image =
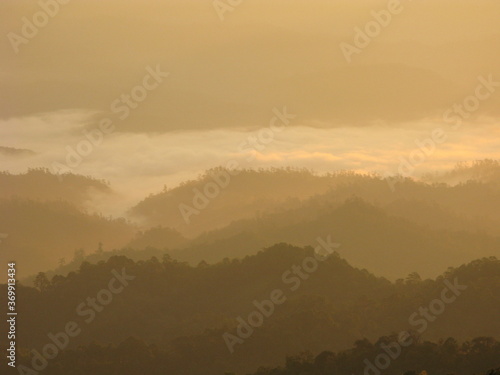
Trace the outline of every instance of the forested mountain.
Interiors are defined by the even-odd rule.
[[[448,172],[429,174],[424,177],[424,181],[445,183],[450,184],[456,184],[471,181],[481,182],[496,185],[497,188],[500,188],[500,162],[497,160],[485,159],[487,160],[480,160],[470,163],[458,163],[455,168]]]
[[[297,209],[294,213],[319,211],[323,206],[340,203],[354,196],[358,197],[398,215],[431,227],[475,231],[486,231],[496,235],[500,234],[500,214],[496,208],[500,203],[500,186],[497,182],[500,169],[497,161],[484,160],[467,165],[460,165],[451,172],[426,177],[423,181],[400,177],[384,177],[342,171],[320,176],[306,170],[282,169],[260,170],[244,170],[229,178],[228,183],[216,197],[208,199],[208,205],[197,214],[190,215],[188,224],[180,209],[181,204],[194,208],[193,200],[197,197],[198,202],[207,185],[215,181],[212,176],[230,175],[230,171],[223,168],[208,171],[196,180],[189,181],[177,187],[146,198],[130,211],[133,216],[142,218],[155,225],[161,225],[174,228],[191,236],[208,230],[219,229],[232,222],[278,211]],[[432,210],[430,215],[421,215],[425,211]]]
[[[69,174],[56,175],[52,173],[47,169],[39,168],[33,168],[22,174],[13,174],[6,172],[0,172],[0,198],[5,199],[17,198],[41,201],[60,200],[69,202],[81,208],[84,208],[84,203],[88,201],[96,194],[108,195],[112,193],[111,188],[105,182],[89,177],[73,174]]]
[[[82,248],[91,256],[90,261],[106,260],[111,255],[124,254],[137,260],[164,253],[170,253],[174,258],[196,264],[203,260],[212,263],[228,257],[232,258],[254,254],[263,248],[281,242],[302,246],[310,245],[318,235],[331,234],[342,244],[339,253],[357,267],[368,267],[375,274],[395,279],[417,270],[424,276],[435,276],[446,267],[460,264],[481,256],[500,256],[500,214],[496,207],[500,206],[500,189],[492,176],[498,175],[498,162],[485,160],[467,165],[461,165],[448,174],[470,177],[450,184],[442,182],[420,182],[407,178],[385,178],[348,172],[338,172],[322,176],[316,175],[306,170],[283,169],[265,170],[244,170],[230,179],[230,183],[198,214],[192,216],[189,225],[184,220],[178,206],[194,198],[193,189],[203,190],[203,185],[212,181],[214,174],[228,172],[221,168],[209,171],[200,178],[148,198],[132,209],[132,219],[145,214],[146,221],[163,223],[152,227],[141,222],[137,227],[123,224],[123,235],[108,237],[105,228],[96,229],[81,243],[77,241],[57,242],[58,258],[49,262],[41,269],[31,267],[26,276],[32,275],[36,271],[53,269],[62,274],[77,269],[82,260],[71,262],[75,250]],[[30,240],[51,246],[44,237],[58,238],[59,229],[48,214],[45,218],[45,230],[30,232]],[[0,208],[5,221],[14,206],[3,204]],[[65,258],[66,263],[57,269],[60,258]],[[91,254],[99,248],[104,250],[104,254]],[[449,179],[446,173],[432,177]],[[37,252],[41,254],[45,251],[38,246]],[[4,232],[9,234],[7,223]],[[217,228],[206,231],[202,228]]]
[[[0,148],[0,271],[0,375],[500,375],[500,0],[292,0],[0,0],[1,57]]]
[[[415,343],[409,348],[402,348],[400,356],[395,356],[395,360],[391,360],[387,369],[382,370],[384,374],[395,375],[455,374],[462,375],[474,373],[475,374],[496,375],[500,374],[500,368],[496,368],[500,354],[500,342],[488,337],[480,337],[461,343],[452,338],[448,338],[435,343],[415,338]],[[387,353],[380,349],[382,345],[388,346],[397,341],[397,335],[380,337],[375,343],[365,339],[357,341],[353,348],[336,353],[329,351],[323,352],[316,356],[308,352],[288,356],[284,366],[277,368],[261,368],[251,375],[347,375],[367,373],[376,373],[382,369],[376,367],[374,361],[377,357]],[[393,353],[397,353],[397,349],[393,349]]]
[[[124,247],[98,254],[89,254],[86,260],[91,261],[105,260],[112,255],[126,255],[136,259],[146,259],[153,255],[169,254],[176,259],[195,265],[202,261],[213,263],[228,258],[242,257],[253,254],[276,243],[284,242],[299,246],[312,245],[319,235],[331,235],[340,245],[338,252],[355,266],[369,269],[377,275],[388,277],[394,280],[415,271],[426,277],[434,277],[448,266],[457,266],[476,257],[500,256],[500,237],[473,230],[458,229],[451,224],[452,229],[441,229],[440,226],[405,218],[407,211],[402,211],[408,205],[422,211],[422,216],[432,213],[432,206],[427,213],[423,212],[428,206],[404,202],[387,211],[357,198],[351,198],[342,203],[322,204],[313,201],[299,208],[260,216],[256,218],[236,221],[221,229],[208,232],[190,240],[171,228],[157,227],[136,234],[135,238]],[[66,274],[77,269],[83,259],[79,259],[56,269],[56,273]],[[433,220],[447,219],[451,216],[435,208]],[[468,223],[457,218],[457,223]]]
[[[83,252],[91,253],[100,249],[99,243],[105,244],[106,248],[122,247],[133,238],[136,229],[124,219],[111,219],[95,214],[86,214],[69,203],[62,201],[54,201],[42,202],[26,199],[0,199],[0,224],[1,232],[5,233],[6,237],[2,239],[1,246],[10,250],[0,252],[0,261],[4,264],[12,260],[17,260],[21,279],[41,270],[47,270],[68,262],[76,253],[80,263],[83,259]]]
[[[67,350],[59,354],[57,358],[50,362],[44,373],[51,375],[62,375],[76,371],[82,375],[100,375],[115,374],[134,375],[140,373],[151,375],[160,375],[173,373],[181,375],[245,375],[361,375],[365,373],[378,373],[373,361],[379,356],[385,354],[381,345],[390,345],[397,339],[395,335],[387,335],[373,341],[365,339],[356,341],[352,348],[337,352],[325,351],[315,356],[309,351],[287,356],[284,364],[278,367],[262,366],[255,372],[229,372],[221,370],[202,369],[187,358],[186,363],[180,363],[180,357],[174,352],[160,348],[152,344],[148,345],[142,340],[130,338],[117,345],[105,345],[94,343],[74,349]],[[479,337],[461,343],[450,337],[436,342],[425,341],[413,336],[414,344],[409,348],[402,348],[400,356],[390,362],[388,368],[383,373],[391,375],[402,375],[450,374],[463,375],[475,374],[494,375],[500,374],[500,368],[496,368],[500,354],[500,342],[490,337]],[[22,352],[21,361],[29,369],[30,359],[27,352]],[[198,352],[191,357],[198,359],[204,356],[204,352]],[[0,360],[0,365],[6,365],[3,356]]]
[[[218,261],[226,257],[239,257],[254,253],[259,249],[282,241],[302,246],[311,245],[320,234],[329,234],[341,245],[337,252],[357,266],[367,268],[379,275],[394,278],[402,277],[413,271],[417,271],[426,276],[436,276],[443,268],[469,261],[475,256],[500,256],[500,238],[482,233],[433,229],[387,213],[382,209],[358,199],[349,199],[337,206],[324,204],[262,216],[255,219],[238,221],[221,230],[210,232],[195,239],[191,246],[171,252],[174,257],[194,263],[204,260],[211,262]]]
[[[330,175],[322,176],[317,176],[306,170],[288,169],[250,170],[232,171],[225,168],[215,168],[205,172],[196,179],[185,182],[178,186],[148,197],[139,203],[129,211],[132,216],[146,220],[150,225],[162,225],[178,229],[182,232],[191,235],[226,225],[234,220],[251,217],[260,212],[265,212],[285,206],[295,206],[302,199],[326,192],[335,180]],[[188,224],[181,213],[179,205],[183,204],[194,208],[193,200],[199,191],[203,195],[207,184],[213,184],[215,180],[220,181],[220,185],[225,186],[216,198],[212,199],[200,215],[190,216]]]
[[[50,332],[64,331],[66,322],[75,321],[83,330],[46,370],[48,374],[65,374],[74,360],[81,364],[81,373],[106,374],[114,370],[135,375],[139,368],[189,375],[236,373],[276,374],[287,373],[351,374],[361,370],[360,356],[374,356],[381,343],[404,329],[414,335],[415,344],[391,371],[450,371],[464,375],[471,371],[486,371],[499,345],[486,337],[500,338],[498,289],[500,281],[498,217],[499,188],[493,180],[470,179],[453,183],[416,181],[405,178],[386,178],[343,171],[320,177],[304,170],[242,171],[211,203],[219,216],[202,211],[198,217],[204,222],[190,233],[181,227],[139,225],[86,212],[77,202],[83,202],[91,188],[67,194],[68,201],[40,197],[26,198],[6,197],[0,200],[0,226],[7,235],[0,245],[14,251],[19,274],[28,283],[18,286],[18,304],[23,317],[19,322],[18,339],[22,361],[31,360],[27,350],[44,348]],[[208,174],[199,181],[175,188],[174,199],[167,192],[145,199],[155,215],[183,218],[179,211],[169,212],[194,188],[210,178]],[[442,313],[425,316],[421,309],[440,299],[450,282],[458,290],[456,301],[445,305]],[[259,327],[245,326],[258,306],[265,306],[277,289],[283,294]],[[126,287],[108,303],[98,303],[112,279],[125,280]],[[326,240],[332,251],[327,260],[310,265],[321,239]],[[266,185],[271,182],[289,192],[280,195]],[[143,353],[141,360],[127,362],[132,353]],[[428,356],[423,368],[416,365],[424,355]],[[239,338],[245,327],[252,332],[243,339]],[[56,177],[41,171],[41,175],[52,181]],[[496,166],[485,163],[482,168],[495,170]],[[454,364],[439,367],[442,359]],[[199,232],[204,226],[217,229]]]
[[[494,258],[478,260],[448,271],[434,280],[422,280],[415,274],[395,283],[374,276],[367,271],[354,268],[334,252],[313,270],[305,266],[304,260],[315,255],[312,248],[299,248],[281,244],[242,260],[232,259],[214,265],[200,264],[196,268],[169,258],[135,262],[125,257],[111,257],[108,261],[95,264],[83,263],[78,272],[64,276],[56,276],[49,280],[42,274],[37,277],[36,288],[22,287],[18,289],[19,310],[24,317],[19,322],[18,346],[41,349],[47,342],[47,333],[64,330],[65,322],[76,321],[83,330],[71,343],[71,349],[94,342],[119,344],[117,355],[128,346],[132,351],[139,350],[136,343],[127,339],[132,337],[157,346],[146,350],[150,359],[158,356],[158,350],[165,352],[159,360],[171,372],[181,374],[219,374],[228,369],[241,373],[255,371],[257,365],[278,366],[286,355],[308,350],[316,355],[326,350],[347,350],[355,341],[365,337],[372,342],[381,336],[404,330],[418,333],[420,340],[436,340],[449,337],[464,341],[481,336],[500,337],[500,326],[497,317],[500,312],[500,300],[496,297],[500,284],[500,262]],[[250,321],[250,315],[257,310],[255,303],[269,300],[274,290],[282,290],[282,299],[245,340],[232,345],[232,355],[223,335],[228,334],[237,335],[241,320]],[[109,288],[114,269],[126,279],[123,290],[112,297],[112,303],[92,305],[89,299]],[[448,301],[442,311],[425,319],[418,308],[431,306],[434,300],[441,299],[446,288],[457,295],[452,302]],[[105,351],[100,359],[95,358],[96,373],[109,368],[102,362],[111,352],[91,346],[72,355],[81,356],[83,350]],[[301,266],[307,277],[298,276],[293,266]],[[135,355],[138,364],[145,359]]]

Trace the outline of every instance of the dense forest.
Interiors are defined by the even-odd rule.
[[[334,251],[313,270],[306,267],[304,261],[314,256],[314,248],[297,248],[283,243],[241,260],[228,259],[213,265],[202,263],[194,267],[165,256],[162,260],[134,261],[123,256],[115,256],[95,264],[84,262],[78,271],[64,276],[55,276],[50,280],[41,272],[35,280],[36,288],[24,287],[18,290],[19,306],[23,319],[19,323],[19,344],[28,343],[39,350],[49,342],[46,333],[64,331],[65,322],[76,321],[83,331],[68,346],[75,349],[82,345],[90,350],[97,350],[93,343],[115,344],[118,349],[107,348],[102,361],[115,350],[142,342],[144,350],[162,350],[168,353],[166,361],[175,373],[216,374],[226,369],[242,372],[256,371],[255,364],[278,367],[281,359],[290,354],[310,351],[316,355],[326,350],[343,351],[359,339],[366,338],[367,353],[374,350],[368,342],[376,342],[381,337],[403,331],[414,332],[422,343],[419,349],[436,351],[435,347],[422,341],[453,338],[460,341],[470,340],[475,337],[500,337],[499,313],[500,263],[495,257],[477,260],[457,268],[451,268],[435,279],[422,279],[415,273],[395,282],[375,276],[367,271],[353,268]],[[247,340],[235,343],[227,338],[236,336],[242,319],[247,319],[256,308],[255,303],[269,300],[276,289],[283,291],[283,300]],[[88,298],[96,298],[116,272],[128,280],[123,292],[113,297],[113,303],[91,305]],[[441,311],[428,317],[419,310],[422,306],[429,307],[451,283],[459,290],[456,298]],[[484,339],[490,350],[498,350],[498,345]],[[303,277],[293,269],[297,265],[306,270]],[[185,363],[190,363],[190,370],[182,373]],[[403,365],[416,365],[410,361]]]
[[[90,261],[106,260],[111,255],[125,255],[137,260],[166,253],[175,258],[195,265],[202,261],[212,262],[254,254],[263,248],[282,242],[306,247],[319,235],[331,234],[342,245],[338,252],[352,264],[394,280],[415,271],[426,277],[435,277],[448,266],[458,266],[475,258],[486,256],[500,256],[499,232],[500,222],[498,207],[500,203],[499,163],[490,159],[459,166],[451,171],[426,177],[427,181],[366,175],[345,171],[322,175],[305,170],[290,169],[244,170],[232,178],[230,184],[198,215],[193,215],[188,225],[184,221],[178,206],[190,203],[194,196],[193,189],[202,189],[213,174],[225,170],[217,168],[193,180],[147,198],[132,209],[130,215],[118,218],[106,217],[78,207],[86,201],[55,201],[49,196],[44,199],[24,188],[0,200],[0,228],[10,235],[4,243],[14,249],[19,259],[23,259],[23,279],[32,278],[37,272],[53,270],[49,274],[66,273],[78,269],[83,257]],[[69,174],[64,176],[63,184],[83,178],[88,183],[80,185],[79,196],[93,195],[97,181]],[[45,171],[32,171],[27,174],[31,180],[30,185],[44,186],[45,181],[57,181],[57,177]],[[112,188],[100,185],[109,195],[113,195]],[[54,249],[47,258],[47,248]],[[131,222],[141,216],[139,224]]]
[[[337,352],[325,351],[315,355],[308,351],[287,356],[283,365],[276,367],[262,367],[251,373],[216,371],[212,372],[209,368],[205,369],[199,363],[205,356],[204,352],[191,353],[191,357],[182,358],[176,351],[162,349],[138,339],[130,338],[117,345],[103,345],[95,343],[62,352],[43,372],[49,375],[61,375],[70,374],[93,375],[122,374],[126,375],[145,374],[151,375],[170,374],[188,375],[195,374],[234,375],[340,375],[382,374],[397,375],[455,374],[460,375],[474,374],[479,375],[499,375],[500,368],[496,368],[500,354],[500,343],[491,337],[481,337],[460,343],[451,337],[437,342],[422,341],[416,337],[412,337],[415,341],[410,347],[402,348],[401,353],[378,367],[377,357],[386,353],[380,347],[394,343],[394,336],[384,336],[373,342],[366,339],[356,341],[352,348]],[[21,357],[25,367],[29,370],[30,360],[26,352]],[[205,358],[203,363],[210,363],[210,358]],[[5,365],[3,358],[0,365]]]
[[[378,371],[396,375],[481,374],[498,367],[500,317],[500,247],[498,206],[500,191],[497,162],[482,161],[416,180],[343,172],[321,175],[297,169],[242,170],[224,192],[199,217],[217,217],[217,221],[202,219],[192,232],[183,230],[183,224],[168,226],[168,214],[182,221],[180,211],[171,212],[195,186],[202,186],[216,169],[194,180],[145,199],[123,218],[106,217],[84,207],[96,189],[111,196],[116,193],[106,184],[86,177],[67,175],[60,181],[69,192],[65,200],[15,187],[14,181],[28,178],[49,190],[57,177],[41,169],[18,176],[3,174],[7,185],[0,201],[0,223],[8,235],[1,244],[15,250],[21,282],[18,286],[18,346],[21,363],[33,370],[33,362],[49,356],[47,346],[56,340],[68,341],[43,371],[48,374],[151,374],[170,373],[192,375],[253,374],[257,375],[356,374],[379,375]],[[399,353],[384,370],[384,352],[389,347]],[[413,344],[395,349],[403,333]],[[155,214],[144,221],[133,221],[138,212]],[[278,196],[273,193],[278,185],[284,190]],[[0,294],[7,294],[6,285],[0,285]],[[74,336],[65,335],[71,327]]]
[[[500,375],[500,0],[80,0],[0,0],[2,66],[0,70],[0,291],[0,375]]]

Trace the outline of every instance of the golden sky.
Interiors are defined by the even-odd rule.
[[[492,92],[470,112],[459,129],[443,117],[448,110],[474,94],[483,80],[500,81],[500,2],[496,0],[468,0],[400,1],[399,10],[361,52],[347,61],[341,49],[342,43],[355,44],[356,28],[364,29],[375,17],[373,12],[387,12],[392,1],[247,0],[220,15],[212,1],[190,0],[149,1],[113,0],[74,0],[57,7],[45,26],[37,28],[35,35],[13,49],[12,34],[23,36],[23,25],[41,11],[38,1],[3,0],[0,4],[2,42],[0,46],[1,65],[0,146],[33,150],[36,154],[19,158],[1,155],[3,168],[18,173],[29,167],[47,167],[66,158],[68,146],[74,148],[83,138],[82,131],[96,128],[102,118],[113,116],[115,129],[73,172],[106,178],[121,184],[135,176],[147,192],[157,191],[166,182],[174,184],[234,157],[246,161],[249,151],[241,151],[240,145],[247,137],[269,126],[275,108],[285,108],[297,118],[254,156],[248,166],[304,166],[321,171],[343,168],[395,174],[401,161],[417,147],[415,142],[428,138],[434,129],[441,128],[449,135],[448,140],[415,169],[416,176],[434,168],[447,168],[459,161],[499,157],[495,123],[500,115],[500,93]],[[148,67],[159,67],[170,75],[121,121],[111,111],[112,103],[142,82]]]
[[[389,1],[323,1],[259,0],[245,1],[225,13],[221,21],[212,1],[185,0],[153,1],[72,1],[59,7],[57,14],[26,44],[19,45],[19,53],[15,53],[7,35],[12,32],[20,35],[24,16],[31,20],[41,6],[35,1],[3,0],[1,4],[3,42],[0,47],[2,59],[1,79],[4,95],[0,115],[4,117],[75,108],[107,111],[115,98],[136,84],[146,66],[159,64],[171,74],[168,84],[157,90],[122,128],[131,131],[139,131],[252,126],[258,128],[272,107],[284,105],[295,108],[303,119],[320,120],[331,125],[348,122],[352,125],[378,120],[394,122],[417,119],[436,114],[473,89],[479,75],[500,74],[498,65],[500,49],[500,2],[492,0],[468,1],[463,0],[401,1],[402,12],[395,15],[366,49],[347,63],[339,46],[342,42],[352,43],[356,27],[362,28],[374,18],[371,12],[387,9]],[[498,113],[498,100],[484,105],[480,111]]]

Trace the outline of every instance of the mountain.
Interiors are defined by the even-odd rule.
[[[335,352],[328,350],[315,355],[309,351],[287,355],[284,364],[278,367],[270,366],[259,366],[256,372],[229,372],[221,370],[207,370],[206,368],[221,368],[219,363],[216,367],[207,357],[208,366],[204,369],[199,367],[199,359],[205,356],[205,351],[199,351],[196,356],[196,364],[189,360],[182,363],[175,353],[158,347],[153,344],[147,344],[142,340],[130,337],[117,345],[105,345],[94,343],[80,347],[76,350],[66,350],[49,362],[44,372],[49,375],[57,375],[61,373],[69,373],[76,370],[78,374],[87,375],[112,373],[127,374],[145,373],[149,375],[161,375],[171,373],[182,375],[213,374],[222,375],[348,375],[370,373],[376,374],[384,367],[384,373],[391,375],[408,375],[445,374],[470,375],[474,374],[499,375],[498,360],[500,353],[500,342],[490,337],[478,337],[460,343],[452,337],[435,342],[419,340],[418,336],[413,335],[408,338],[412,343],[410,347],[396,346],[399,337],[393,334],[380,337],[375,341],[364,339],[356,340],[351,348]],[[20,357],[21,366],[31,367],[30,358],[27,352],[21,352]],[[3,356],[0,360],[0,365],[8,366]],[[386,350],[390,351],[392,357],[388,357]]]
[[[306,170],[285,169],[251,170],[232,171],[225,168],[214,168],[201,175],[198,179],[187,181],[179,186],[148,197],[131,209],[130,213],[133,217],[145,220],[150,225],[161,225],[173,228],[185,234],[195,235],[207,230],[218,228],[228,224],[233,220],[250,217],[261,211],[268,211],[284,206],[296,206],[299,199],[307,198],[317,194],[327,192],[334,180],[332,175],[317,176]],[[208,201],[200,195],[205,196],[215,182],[224,188],[219,188],[220,192],[215,198],[209,199],[206,208],[200,209],[200,214],[190,215],[182,215],[181,204],[194,209],[199,206],[197,202]]]
[[[498,189],[500,189],[500,163],[498,160],[487,159],[483,160],[479,160],[469,163],[458,163],[455,168],[450,171],[442,173],[427,174],[424,178],[425,181],[433,183],[446,183],[450,185],[454,185],[471,181],[480,182],[494,186]]]
[[[100,242],[107,248],[123,247],[135,236],[136,228],[122,219],[111,219],[95,214],[89,214],[82,212],[74,206],[66,202],[60,201],[41,202],[27,199],[0,199],[0,230],[7,235],[0,245],[4,249],[9,250],[0,252],[0,262],[6,263],[12,260],[18,261],[19,279],[42,270],[47,270],[70,259],[78,251],[81,263],[83,259],[83,251],[92,252],[98,250]]]
[[[309,171],[288,169],[244,170],[232,176],[230,169],[218,168],[208,171],[197,179],[188,181],[177,187],[149,196],[130,210],[131,217],[145,221],[149,225],[161,225],[173,228],[191,238],[204,232],[222,228],[235,221],[287,210],[295,215],[305,212],[310,217],[314,211],[318,212],[322,207],[340,203],[352,197],[358,197],[389,212],[434,229],[466,230],[474,232],[483,231],[500,236],[500,214],[496,208],[500,205],[500,190],[497,183],[499,171],[498,161],[482,160],[469,167],[459,166],[449,173],[427,176],[421,181],[400,177],[384,177],[345,171],[316,175]],[[217,181],[227,181],[215,196],[205,194]]]
[[[500,325],[496,317],[500,311],[499,299],[493,297],[500,286],[500,262],[494,258],[482,259],[451,269],[435,279],[422,280],[415,274],[395,283],[376,277],[367,271],[354,268],[334,252],[325,258],[311,248],[299,248],[284,244],[279,244],[241,260],[233,259],[213,265],[202,264],[192,267],[167,257],[135,262],[125,257],[114,257],[96,264],[83,263],[79,270],[66,276],[56,276],[49,280],[42,274],[37,277],[36,288],[18,286],[18,309],[23,312],[23,319],[18,322],[18,346],[39,349],[49,341],[47,334],[62,331],[66,322],[74,321],[83,330],[70,344],[70,349],[96,342],[106,345],[112,343],[122,348],[143,341],[168,354],[159,359],[169,373],[188,374],[220,374],[223,370],[244,373],[256,370],[258,365],[278,367],[285,356],[307,350],[317,354],[327,350],[348,350],[356,340],[365,338],[371,341],[392,332],[411,331],[423,340],[453,337],[457,340],[469,340],[475,337],[490,336],[497,339],[500,335]],[[228,344],[227,335],[239,335],[243,322],[253,321],[254,326],[241,342]],[[422,307],[431,308],[423,316]],[[5,285],[0,287],[0,292],[5,294]],[[105,298],[112,286],[114,292]],[[318,260],[314,267],[313,256]],[[124,286],[117,292],[118,285]]]
[[[225,228],[202,235],[193,241],[190,246],[169,252],[174,258],[195,263],[204,260],[211,263],[219,261],[226,257],[240,257],[254,253],[259,249],[280,242],[285,242],[300,246],[313,244],[317,237],[330,235],[340,246],[337,251],[350,262],[358,267],[367,268],[379,275],[395,279],[416,271],[427,277],[434,277],[444,268],[450,265],[457,266],[478,256],[500,256],[500,238],[481,233],[476,233],[430,228],[387,213],[382,209],[367,203],[358,198],[352,198],[338,205],[316,207],[310,218],[301,210],[291,210],[235,222]]]
[[[6,172],[0,172],[0,199],[20,198],[40,201],[53,200],[61,200],[69,202],[80,207],[84,207],[85,202],[91,200],[95,194],[107,195],[112,193],[111,188],[103,181],[97,180],[91,177],[87,177],[73,174],[54,175],[47,169],[40,168],[36,169],[29,169],[26,173],[20,174],[13,174]]]
[[[383,177],[346,171],[317,175],[309,171],[292,169],[243,170],[236,173],[224,168],[211,169],[197,179],[148,197],[130,210],[130,218],[142,223],[136,227],[129,224],[124,233],[112,237],[89,235],[89,240],[80,245],[77,241],[64,243],[65,251],[59,246],[61,258],[67,258],[64,265],[43,261],[44,269],[37,260],[31,270],[64,274],[76,270],[84,259],[71,260],[73,251],[81,247],[90,252],[87,260],[93,262],[106,259],[113,255],[125,255],[137,260],[168,253],[177,259],[195,264],[201,261],[217,262],[227,257],[232,258],[254,254],[263,248],[282,242],[302,246],[311,245],[319,235],[330,235],[343,245],[338,251],[355,266],[367,268],[378,275],[396,279],[418,270],[424,277],[434,277],[444,268],[451,265],[455,266],[481,256],[499,256],[500,215],[496,207],[500,206],[500,191],[494,182],[499,162],[484,160],[433,176],[435,181],[428,180],[418,181],[401,177]],[[208,200],[208,205],[189,217],[189,223],[185,223],[180,206],[196,207],[191,201],[209,186],[213,187],[217,180],[226,185],[218,195]],[[71,188],[71,179],[81,178],[89,184],[98,182],[79,176],[68,175],[60,184],[69,200],[80,201],[93,187],[79,190],[77,195]],[[56,176],[40,171],[31,173],[38,173],[49,181],[56,180]],[[469,178],[451,181],[447,174],[454,176],[458,174]],[[105,245],[100,254],[94,253],[100,241]],[[41,254],[45,250],[37,248],[36,253]]]
[[[156,226],[143,231],[139,231],[136,235],[135,238],[128,243],[128,248],[139,249],[151,248],[164,249],[173,249],[185,246],[190,241],[177,231],[167,227]]]
[[[473,374],[498,375],[500,370],[497,366],[500,355],[500,342],[490,337],[479,337],[460,343],[452,337],[434,342],[419,340],[417,336],[410,339],[414,342],[409,348],[395,346],[400,338],[396,335],[381,336],[375,343],[365,339],[356,341],[353,348],[335,353],[331,351],[325,351],[315,356],[310,351],[287,356],[284,365],[277,368],[270,368],[262,367],[252,375],[278,375],[301,374],[322,375],[359,374],[372,372],[377,374],[382,368],[384,374],[395,375],[403,374],[407,375],[444,374],[453,374],[464,375]],[[387,363],[383,361],[387,353],[381,348],[390,348],[392,356]]]

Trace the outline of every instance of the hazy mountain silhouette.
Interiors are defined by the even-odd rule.
[[[103,181],[88,177],[73,174],[55,175],[47,169],[39,168],[37,169],[29,169],[25,174],[11,174],[7,172],[0,172],[0,198],[17,198],[41,201],[50,200],[61,200],[66,201],[83,208],[85,202],[91,199],[93,195],[99,193],[104,195],[113,193],[111,188]]]
[[[217,168],[179,186],[148,197],[131,209],[131,215],[145,220],[152,225],[161,225],[174,228],[190,236],[209,230],[220,228],[238,219],[252,218],[256,215],[299,208],[294,215],[309,211],[306,215],[311,216],[311,212],[321,210],[321,207],[340,203],[351,197],[356,196],[408,219],[437,228],[491,232],[496,235],[500,233],[500,214],[496,208],[500,205],[499,185],[494,182],[499,170],[498,161],[483,161],[467,166],[460,166],[450,173],[454,176],[459,174],[468,178],[454,178],[454,184],[444,184],[445,180],[450,181],[448,174],[436,175],[432,177],[435,181],[427,183],[400,177],[382,177],[374,175],[362,175],[347,171],[318,176],[307,170],[277,169],[253,171],[245,170],[232,177],[228,185],[197,214],[190,215],[187,224],[178,206],[182,204],[195,208],[193,201],[197,192],[203,192],[206,185],[214,181],[212,175],[224,173],[225,169]],[[432,214],[426,218],[422,217],[422,203],[445,220],[438,221]]]
[[[146,198],[131,210],[133,217],[139,217],[156,226],[142,226],[141,230],[124,223],[122,235],[110,237],[98,233],[107,233],[107,229],[98,227],[107,222],[93,220],[84,212],[80,218],[95,222],[96,230],[81,244],[75,240],[55,245],[60,258],[66,258],[66,265],[56,269],[57,264],[46,260],[42,264],[27,259],[25,266],[33,272],[52,269],[61,274],[77,269],[80,261],[70,262],[75,249],[84,248],[87,252],[96,250],[99,242],[103,243],[104,253],[97,257],[91,256],[90,261],[104,260],[111,255],[122,254],[137,260],[166,252],[178,259],[196,264],[203,260],[212,263],[223,259],[246,256],[279,242],[286,242],[301,246],[313,244],[317,236],[332,235],[342,246],[339,252],[356,266],[367,267],[378,275],[393,278],[401,277],[413,271],[419,271],[425,276],[435,276],[445,267],[469,261],[478,256],[499,256],[500,214],[496,209],[500,204],[500,195],[495,179],[499,163],[492,161],[482,161],[467,166],[461,165],[451,172],[433,176],[434,179],[450,180],[447,174],[467,176],[462,182],[455,179],[453,186],[439,181],[429,183],[416,181],[406,178],[385,178],[342,171],[319,177],[306,170],[279,169],[252,171],[245,170],[232,177],[228,186],[197,215],[193,215],[191,224],[185,224],[179,208],[179,204],[191,204],[194,188],[201,192],[204,186],[213,180],[213,174],[226,172],[222,167],[209,171],[196,180],[189,181],[177,187]],[[38,233],[57,239],[60,229],[55,223],[43,232],[31,232],[35,254],[44,254],[45,250],[36,244]],[[7,207],[17,211],[17,206],[4,206],[5,219],[10,215]],[[41,171],[41,175],[52,181],[56,177]],[[45,217],[46,226],[52,220],[49,215]],[[72,191],[71,186],[63,185],[64,190]],[[38,244],[49,244],[44,238]]]
[[[135,228],[122,219],[109,219],[99,215],[92,215],[83,213],[70,204],[62,201],[44,202],[39,202],[26,199],[1,199],[0,204],[0,229],[9,236],[2,240],[2,246],[9,249],[8,253],[4,251],[0,252],[0,261],[6,263],[14,259],[18,262],[19,274],[26,276],[42,270],[47,270],[70,260],[76,251],[83,250],[88,253],[96,251],[101,243],[105,244],[107,249],[123,246],[134,237]],[[80,263],[83,259],[83,253],[80,257]]]
[[[442,183],[446,183],[451,185],[469,182],[470,181],[482,182],[493,186],[500,190],[500,162],[497,160],[486,159],[488,160],[481,160],[470,163],[459,163],[453,170],[442,173],[429,174],[424,177],[425,181]]]
[[[303,212],[290,211],[266,215],[255,219],[238,221],[221,230],[210,232],[195,239],[191,246],[171,252],[174,257],[194,263],[204,260],[211,262],[219,261],[226,257],[240,257],[255,253],[258,249],[280,242],[286,242],[301,246],[313,244],[318,236],[330,234],[341,246],[337,251],[344,257],[357,266],[367,268],[379,275],[392,278],[402,277],[413,271],[417,271],[426,276],[435,276],[445,267],[470,261],[477,256],[500,255],[500,238],[489,236],[485,234],[462,231],[453,231],[429,228],[386,213],[382,210],[359,199],[351,199],[339,205],[331,207],[321,206],[313,218],[305,218]]]
[[[464,287],[442,316],[436,316],[421,333],[423,339],[432,340],[450,336],[460,340],[481,336],[500,337],[500,326],[496,317],[500,309],[499,300],[493,297],[499,287],[500,262],[494,258],[478,260],[454,269],[433,280],[422,280],[415,274],[395,283],[374,276],[367,271],[354,268],[334,253],[292,291],[291,283],[284,283],[283,274],[293,266],[303,264],[304,259],[313,255],[313,248],[300,248],[280,244],[242,260],[234,259],[211,265],[203,264],[193,267],[168,258],[135,262],[125,257],[113,257],[97,264],[83,263],[78,272],[46,280],[42,274],[37,279],[37,288],[18,287],[19,310],[23,312],[23,320],[19,322],[19,346],[39,347],[47,342],[47,333],[61,328],[61,322],[77,320],[84,328],[71,347],[97,342],[117,344],[132,336],[166,350],[171,369],[191,363],[191,370],[180,370],[192,374],[214,374],[223,369],[254,372],[258,364],[278,366],[286,355],[307,350],[317,354],[325,350],[341,350],[349,348],[353,342],[364,337],[373,340],[387,333],[422,328],[409,322],[409,316],[441,295],[445,279]],[[235,334],[238,316],[246,317],[256,308],[251,301],[268,299],[274,289],[282,289],[286,299],[245,342],[236,346],[234,354],[230,354],[222,336],[226,331]],[[123,292],[114,296],[114,301],[98,313],[94,321],[87,325],[75,310],[78,305],[107,286],[114,269],[133,277]]]

